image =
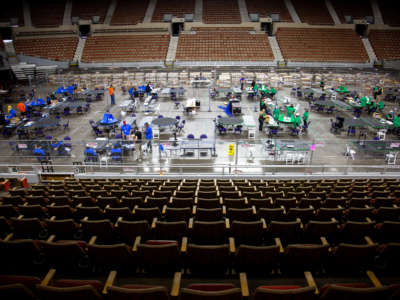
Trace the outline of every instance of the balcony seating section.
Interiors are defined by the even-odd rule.
[[[373,16],[373,13],[371,5],[369,1],[357,0],[350,1],[342,0],[331,0],[331,2],[339,18],[342,23],[345,23],[345,19],[344,16],[352,16],[353,20],[356,19],[363,19],[367,16]]]
[[[373,47],[375,53],[378,59],[385,60],[396,60],[400,59],[400,54],[398,50],[400,46],[400,30],[371,30],[369,34],[369,39]]]
[[[146,12],[149,2],[149,0],[118,0],[117,5],[115,10],[111,21],[111,25],[134,25],[142,22]]]
[[[33,26],[38,27],[56,27],[62,25],[66,1],[64,0],[57,1],[47,0],[30,1],[31,18]]]
[[[73,0],[72,7],[71,18],[76,16],[82,19],[87,20],[91,20],[93,16],[99,16],[100,18],[99,22],[101,25],[104,21],[109,6],[111,1],[109,0],[91,0],[87,1]]]
[[[247,7],[248,13],[257,13],[262,17],[268,17],[272,14],[280,14],[281,23],[282,22],[293,22],[293,21],[287,8],[284,2],[285,1],[277,0],[262,1],[258,0],[246,0]]]
[[[156,61],[165,60],[169,45],[170,36],[165,34],[163,35],[126,35],[104,36],[94,36],[88,37],[83,51],[82,60],[84,62],[119,62],[142,61]]]
[[[102,299],[102,290],[111,292],[107,299],[141,299],[166,299],[167,289],[141,285],[110,288],[113,284],[117,271],[125,280],[134,275],[134,282],[152,281],[155,276],[174,276],[174,282],[196,278],[218,278],[219,285],[207,285],[207,292],[200,292],[198,299],[219,295],[222,289],[221,278],[232,280],[239,274],[241,286],[248,275],[260,279],[283,280],[303,272],[310,287],[292,286],[288,288],[265,286],[256,289],[255,299],[274,299],[273,294],[280,299],[318,299],[310,282],[311,272],[323,276],[328,275],[329,280],[339,276],[347,277],[347,284],[340,288],[340,296],[349,299],[346,293],[363,295],[355,299],[388,299],[389,294],[398,292],[398,286],[372,288],[378,280],[370,270],[376,270],[387,279],[398,273],[399,259],[400,201],[400,179],[322,179],[300,180],[226,179],[81,179],[67,178],[63,180],[47,180],[25,187],[13,187],[0,199],[0,261],[2,265],[0,280],[0,298],[15,293],[37,294],[35,299],[69,299],[75,294],[77,299]],[[201,221],[198,214],[204,202],[223,211],[214,221]],[[64,274],[86,276],[97,280],[83,280],[61,279]],[[23,277],[50,269],[39,287],[37,277]],[[329,298],[327,294],[331,287],[321,287],[321,299],[337,299],[338,292]],[[225,299],[242,299],[233,285],[228,285],[231,291]],[[366,272],[373,284],[364,282],[359,272]],[[350,284],[348,279],[353,273],[357,283]],[[103,276],[110,272],[105,285],[99,275]],[[184,208],[174,203],[180,201],[190,206]],[[182,300],[185,293],[197,294],[182,288]],[[202,290],[200,285],[190,285],[195,290]],[[366,293],[377,293],[365,298]],[[207,215],[207,209],[203,209],[202,215]],[[215,210],[208,208],[211,215]]]
[[[178,42],[178,46],[176,56],[176,60],[189,60],[212,61],[270,61],[274,59],[271,47],[267,36],[263,34],[251,34],[243,30],[221,28],[221,30],[201,30],[194,34],[181,34]]]
[[[397,4],[399,3],[395,0],[379,0],[377,2],[379,6],[383,19],[384,23],[393,26],[399,26],[400,24],[400,18],[396,8],[395,10]]]
[[[241,24],[241,17],[237,0],[203,0],[203,22],[207,24]]]
[[[168,1],[157,1],[156,7],[152,17],[152,22],[162,22],[164,14],[171,14],[175,17],[182,18],[184,17],[184,14],[194,14],[195,4],[195,0],[188,0],[184,1],[176,0],[172,0]]]
[[[331,17],[324,1],[314,0],[293,0],[292,2],[298,15],[303,23],[306,23],[314,25],[333,25],[334,23]]]
[[[60,61],[71,61],[74,56],[78,42],[78,37],[55,37],[53,38],[39,38],[19,39],[15,40],[15,44],[16,53],[48,59]]]
[[[18,25],[23,27],[24,23],[24,19],[23,12],[22,1],[9,1],[4,9],[0,10],[0,22],[6,22],[6,23],[10,22],[10,18],[18,18]]]
[[[278,28],[277,35],[277,40],[285,60],[305,62],[311,61],[318,62],[345,62],[364,63],[368,61],[368,56],[360,38],[352,29],[336,29],[314,28]]]

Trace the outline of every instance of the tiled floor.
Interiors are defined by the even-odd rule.
[[[197,139],[202,134],[206,134],[210,140],[216,140],[216,158],[209,155],[198,157],[197,153],[192,157],[178,155],[172,156],[166,151],[160,153],[156,144],[152,154],[147,154],[143,161],[137,162],[130,157],[124,158],[125,170],[138,171],[157,170],[161,169],[165,172],[181,171],[194,173],[223,172],[228,172],[230,165],[235,167],[235,172],[239,174],[267,172],[273,172],[271,165],[286,165],[286,160],[277,161],[264,150],[264,144],[268,138],[266,133],[256,131],[256,140],[247,140],[247,131],[240,135],[231,133],[221,136],[215,133],[213,120],[219,115],[226,116],[225,112],[219,107],[225,105],[223,100],[209,100],[207,88],[194,89],[187,86],[186,98],[194,97],[200,99],[201,104],[200,108],[194,116],[184,116],[182,108],[176,109],[174,103],[168,98],[159,98],[160,110],[159,114],[174,118],[179,115],[187,121],[183,133],[179,134],[177,138],[184,138],[191,132]],[[356,160],[348,160],[344,155],[346,144],[352,139],[357,139],[357,137],[347,138],[345,131],[340,135],[335,135],[330,132],[330,118],[334,118],[334,115],[328,115],[324,113],[310,112],[311,123],[308,134],[297,137],[289,136],[289,130],[285,129],[279,132],[279,139],[297,139],[307,141],[316,145],[315,153],[308,152],[308,160],[306,165],[311,165],[315,168],[319,165],[329,165],[323,170],[333,172],[342,170],[335,165],[381,165],[385,164],[383,157],[371,157],[356,149]],[[59,128],[54,132],[48,132],[55,138],[62,139],[67,135],[72,138],[72,158],[53,158],[53,164],[70,164],[75,161],[82,161],[84,146],[88,140],[93,140],[95,137],[89,124],[89,120],[99,121],[108,107],[109,99],[106,95],[104,100],[92,103],[90,112],[82,116],[73,115],[69,117],[70,127],[66,132]],[[4,164],[31,163],[38,163],[35,158],[21,158],[20,154],[11,153],[8,141],[4,141],[1,150],[0,162]],[[259,106],[258,101],[249,99],[243,95],[241,103],[243,114],[252,116],[258,128],[258,114]],[[299,104],[298,112],[302,115],[309,103],[290,96],[290,88],[281,88],[276,96],[279,100],[288,97],[295,106]],[[123,119],[118,103],[128,98],[121,90],[116,88],[116,105],[109,107],[110,111],[116,118]],[[55,86],[44,85],[37,88],[39,96],[45,96],[50,91],[56,90]],[[143,111],[143,101],[136,112],[138,122],[147,116]],[[162,132],[159,139],[166,141],[172,137],[172,133]],[[228,156],[228,147],[233,143],[237,147],[233,156]],[[368,131],[368,139],[373,139],[374,133]],[[106,170],[120,170],[119,167],[110,167]],[[300,167],[301,172],[307,172],[307,168]],[[290,169],[280,169],[280,172],[286,172]],[[163,147],[168,148],[167,141]],[[134,168],[138,166],[144,167],[139,169]],[[389,135],[388,139],[395,138]],[[13,139],[18,139],[14,134]]]

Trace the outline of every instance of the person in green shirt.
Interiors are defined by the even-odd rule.
[[[274,95],[278,92],[272,87],[269,92],[273,97]]]
[[[274,111],[273,109],[273,115],[275,120],[278,120],[280,115],[280,109],[278,107],[275,107]]]
[[[394,118],[393,123],[395,128],[400,128],[400,115],[398,115]]]
[[[291,104],[291,105],[287,107],[287,112],[289,117],[292,117],[290,116],[294,115],[295,111],[295,107],[294,109],[293,104]]]
[[[260,111],[263,110],[265,110],[266,107],[264,99],[261,99],[260,102]]]
[[[304,110],[306,111],[304,112],[302,117],[303,119],[304,124],[307,124],[308,122],[309,114],[308,110]]]
[[[367,99],[364,95],[360,100],[360,103],[362,108],[366,107],[367,103]]]
[[[295,121],[295,127],[301,128],[301,119],[300,114],[296,114]]]
[[[376,111],[377,107],[377,103],[374,101],[373,100],[369,106],[368,113],[369,114],[370,114]]]
[[[378,107],[379,111],[381,111],[382,112],[385,106],[385,105],[384,101],[379,101],[378,103]]]

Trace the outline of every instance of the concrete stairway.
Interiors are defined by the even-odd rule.
[[[150,23],[152,19],[153,14],[155,10],[157,2],[157,0],[150,0],[149,4],[147,8],[143,22],[144,23]]]
[[[238,4],[240,11],[241,19],[242,23],[245,22],[249,22],[249,19],[248,12],[245,0],[238,0]]]
[[[330,0],[325,0],[325,3],[328,10],[330,14],[332,19],[333,19],[335,25],[341,24],[341,22]]]
[[[84,38],[80,37],[79,40],[74,56],[73,61],[76,62],[80,62],[82,57],[84,47],[86,42],[86,38]]]
[[[203,8],[203,0],[195,0],[195,4],[194,21],[197,22],[202,22]]]
[[[171,36],[168,50],[166,58],[166,65],[172,65],[174,62],[175,61],[178,44],[179,38],[178,36]]]
[[[24,25],[28,27],[32,26],[31,13],[30,9],[30,5],[28,1],[27,0],[23,0],[23,9]]]
[[[301,23],[301,21],[291,1],[292,0],[284,0],[286,6],[292,19],[295,23]]]
[[[268,37],[271,48],[276,62],[283,62],[284,60],[283,56],[281,52],[281,50],[275,36],[270,36]]]
[[[63,21],[63,25],[70,25],[72,24],[71,20],[72,8],[72,0],[67,0],[66,3],[64,12]]]
[[[104,23],[105,24],[109,25],[110,24],[115,10],[117,5],[117,0],[112,0],[108,8],[107,13],[105,18]]]
[[[368,55],[370,62],[374,62],[377,61],[377,58],[373,48],[368,38],[362,38],[362,41]]]
[[[374,19],[374,23],[377,24],[381,25],[384,24],[383,18],[378,4],[377,0],[370,0],[371,5],[373,13]]]

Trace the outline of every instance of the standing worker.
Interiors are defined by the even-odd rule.
[[[24,102],[19,102],[17,105],[17,107],[21,114],[21,116],[25,116],[26,114],[26,106]]]
[[[137,128],[139,127],[135,127],[135,132],[134,134],[136,138],[135,147],[136,156],[136,160],[142,160],[142,132]]]
[[[259,119],[259,131],[262,131],[263,127],[266,114],[265,115],[265,111],[264,109],[260,111],[258,121]]]
[[[309,113],[307,109],[306,108],[305,112],[304,112],[302,117],[304,125],[307,125],[308,123]]]
[[[110,98],[110,103],[111,105],[115,105],[115,100],[114,89],[112,85],[112,83],[108,89],[108,91]]]
[[[127,139],[127,137],[130,133],[131,129],[131,125],[129,124],[124,120],[123,123],[122,127],[121,125],[121,129],[122,137],[125,139]]]
[[[145,125],[145,138],[147,141],[147,149],[150,149],[150,154],[152,151],[152,142],[153,136],[152,129],[149,124],[149,123],[146,122]]]

